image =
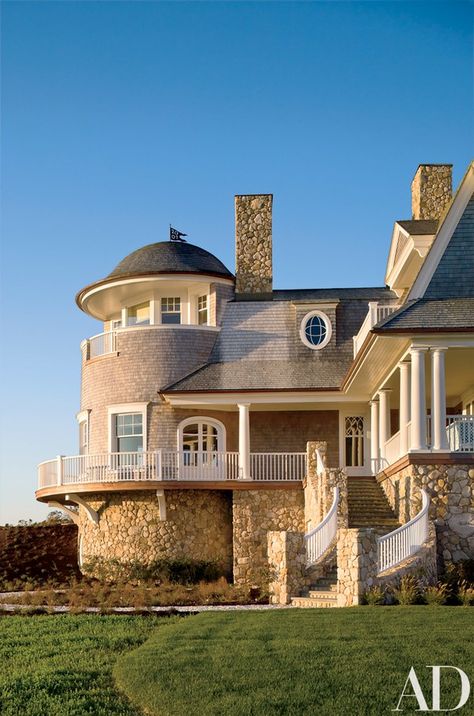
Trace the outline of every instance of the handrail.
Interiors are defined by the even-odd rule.
[[[375,301],[368,302],[369,309],[361,326],[357,334],[353,338],[353,355],[354,359],[362,346],[368,334],[377,323],[390,315],[399,308],[399,306],[388,304],[380,304]]]
[[[306,565],[311,566],[317,562],[327,550],[336,537],[337,533],[337,511],[339,500],[339,488],[336,486],[334,490],[333,502],[328,512],[320,524],[304,536],[306,551]]]
[[[396,566],[417,552],[428,538],[428,516],[430,500],[428,493],[423,489],[421,489],[422,501],[422,506],[420,512],[407,523],[387,534],[382,536],[377,539],[378,572],[383,572]]]

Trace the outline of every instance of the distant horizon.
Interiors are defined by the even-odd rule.
[[[234,195],[273,193],[273,269],[275,290],[382,287],[393,223],[411,217],[410,183],[419,164],[453,163],[453,190],[457,187],[471,159],[473,123],[473,6],[471,2],[209,3],[4,2],[2,29],[2,315],[3,335],[0,523],[42,519],[50,509],[35,502],[36,464],[60,454],[76,454],[81,340],[100,331],[100,325],[74,306],[76,291],[105,276],[132,250],[167,239],[170,225],[188,234],[188,242],[210,251],[234,272]]]

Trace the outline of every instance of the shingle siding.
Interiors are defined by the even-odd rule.
[[[470,200],[454,232],[425,293],[424,298],[429,299],[454,298],[474,298],[474,194]]]

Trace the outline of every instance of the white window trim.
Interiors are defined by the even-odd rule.
[[[184,428],[191,424],[203,422],[216,427],[217,431],[218,452],[226,452],[226,429],[224,424],[219,420],[202,415],[185,418],[178,426],[177,433],[177,448],[180,453],[183,449],[183,438]]]
[[[313,310],[304,315],[300,325],[300,338],[305,346],[313,350],[321,350],[328,344],[332,336],[332,324],[327,314],[320,310]],[[316,316],[320,317],[326,325],[327,331],[326,336],[320,344],[314,346],[307,338],[305,332],[306,324],[308,320]]]
[[[79,428],[79,443],[81,435],[80,432],[82,423],[86,423],[86,436],[87,442],[85,446],[86,450],[85,454],[89,454],[90,429],[90,409],[80,411],[76,414],[76,418]],[[81,444],[79,444],[79,451],[81,447]]]
[[[125,413],[142,413],[143,437],[143,452],[148,451],[147,418],[147,410],[149,403],[145,402],[146,403],[132,403],[116,404],[107,406],[108,420],[108,453],[116,452],[116,445],[114,445],[115,438],[114,429],[114,421],[113,419],[115,415]]]

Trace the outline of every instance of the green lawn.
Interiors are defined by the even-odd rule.
[[[98,716],[135,716],[139,713],[115,687],[111,673],[113,664],[121,653],[135,648],[148,638],[152,632],[168,621],[164,618],[134,616],[61,615],[57,616],[0,616],[0,715],[5,716],[82,716],[89,713]]]
[[[414,666],[431,705],[430,672],[425,665],[455,665],[467,672],[474,687],[473,661],[474,611],[467,607],[366,607],[332,610],[289,610],[268,612],[206,613],[169,623],[156,631],[150,640],[137,649],[120,657],[114,669],[117,683],[134,702],[144,707],[147,713],[163,716],[376,716],[389,715],[396,706],[410,667]],[[448,675],[442,683],[442,708],[455,707],[459,696],[459,683]],[[467,705],[455,713],[460,716],[474,713],[473,695]],[[417,713],[406,698],[403,713]]]

